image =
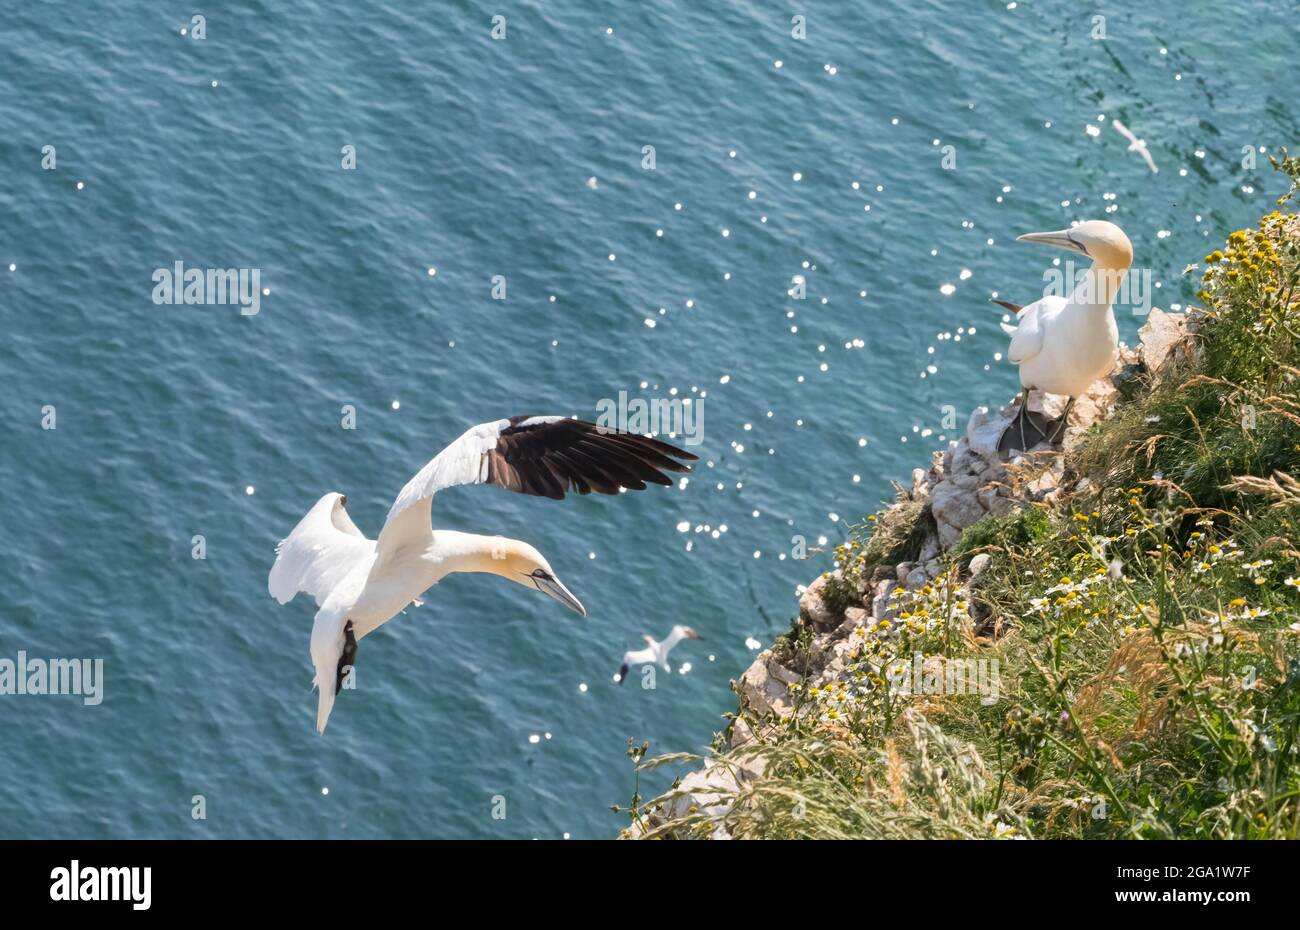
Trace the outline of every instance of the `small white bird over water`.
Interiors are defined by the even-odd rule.
[[[626,679],[631,666],[658,665],[667,672],[672,670],[667,658],[671,650],[683,639],[702,639],[694,629],[681,625],[675,625],[664,640],[658,642],[648,635],[642,636],[648,645],[645,649],[629,651],[624,654],[616,679],[621,685]]]
[[[1158,173],[1158,168],[1145,140],[1141,139],[1118,119],[1112,119],[1112,126],[1129,141],[1128,151],[1137,151],[1153,173]]]
[[[1020,235],[1019,240],[1042,243],[1086,256],[1094,262],[1068,296],[1050,295],[1024,307],[999,300],[995,301],[1018,315],[1017,325],[1002,323],[1002,328],[1012,336],[1007,358],[1019,367],[1022,390],[1018,417],[1003,435],[1002,451],[1017,448],[1023,452],[1045,439],[1053,443],[1063,429],[1075,399],[1114,368],[1119,335],[1112,305],[1134,258],[1130,240],[1119,227],[1107,221],[1086,221],[1066,230]],[[1033,420],[1028,410],[1028,394],[1033,389],[1070,398],[1055,430]]]
[[[409,606],[422,592],[453,572],[488,572],[541,592],[584,616],[585,608],[558,579],[546,559],[529,543],[498,536],[484,536],[431,528],[431,499],[438,491],[458,485],[490,484],[520,493],[563,499],[566,492],[616,494],[623,490],[644,490],[647,483],[672,485],[664,471],[689,471],[678,459],[694,460],[696,456],[661,441],[629,433],[613,432],[581,420],[553,417],[513,417],[475,426],[433,458],[404,487],[393,504],[377,540],[367,539],[348,516],[345,496],[334,491],[323,496],[280,544],[268,580],[268,591],[283,605],[301,591],[314,597],[318,606],[309,646],[319,691],[317,730],[323,733],[337,694],[354,662],[358,641]]]

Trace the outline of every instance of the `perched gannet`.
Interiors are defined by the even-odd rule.
[[[665,671],[670,671],[671,667],[667,659],[669,652],[683,639],[702,639],[694,629],[681,625],[675,625],[664,640],[658,642],[648,635],[642,636],[649,646],[644,649],[625,652],[616,680],[621,684],[625,681],[630,667],[657,664]]]
[[[1019,240],[1047,244],[1089,257],[1094,262],[1068,296],[1050,295],[1024,307],[1003,301],[996,302],[1018,314],[1017,326],[1005,323],[1000,325],[1011,337],[1007,359],[1019,366],[1022,388],[1018,418],[1003,435],[1001,449],[1018,448],[1023,452],[1042,439],[1054,442],[1064,427],[1074,400],[1096,380],[1108,374],[1114,366],[1119,339],[1112,304],[1134,257],[1129,239],[1119,227],[1107,221],[1086,221],[1066,230],[1020,235]],[[1066,409],[1049,436],[1046,426],[1033,422],[1028,411],[1028,396],[1031,389],[1069,397]],[[1031,442],[1026,435],[1026,424],[1035,440]]]
[[[674,459],[695,460],[696,456],[661,441],[633,434],[609,431],[585,421],[553,416],[504,419],[474,426],[425,465],[404,487],[391,507],[377,541],[366,538],[348,515],[344,494],[326,493],[277,547],[277,557],[268,577],[268,591],[283,605],[301,591],[313,596],[318,606],[309,647],[319,691],[317,729],[323,733],[336,696],[355,661],[357,642],[417,600],[419,595],[451,572],[487,572],[539,591],[585,616],[585,608],[558,578],[545,558],[527,542],[496,536],[484,536],[431,528],[431,500],[435,492],[458,485],[487,484],[526,494],[563,499],[566,492],[617,494],[621,489],[644,490],[647,483],[672,485],[663,471],[686,472],[690,468]]]

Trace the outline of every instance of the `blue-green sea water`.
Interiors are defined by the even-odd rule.
[[[989,295],[1025,302],[1040,295],[1052,254],[1013,236],[1100,217],[1124,226],[1165,310],[1186,305],[1198,274],[1181,274],[1228,231],[1254,222],[1281,190],[1265,155],[1300,140],[1296,7],[1271,0],[1101,5],[1060,0],[771,4],[759,2],[244,2],[206,6],[206,37],[190,36],[192,3],[5,3],[0,52],[0,656],[102,658],[103,703],[72,696],[0,695],[0,837],[601,837],[616,834],[632,787],[626,739],[650,739],[652,751],[702,751],[735,703],[728,684],[791,621],[797,588],[831,564],[827,551],[791,559],[794,536],[830,546],[951,436],[943,411],[1006,400],[1018,387]],[[702,458],[686,486],[558,503],[479,487],[444,492],[433,506],[438,526],[521,537],[537,545],[590,611],[587,619],[490,576],[455,576],[360,645],[356,690],[342,694],[324,738],[316,736],[308,641],[315,606],[304,596],[282,608],[265,591],[275,544],[324,491],[346,492],[353,517],[373,537],[400,485],[470,424],[525,412],[595,416],[597,401],[619,395],[704,399]],[[254,316],[236,306],[155,304],[153,274],[180,261],[188,267],[258,269],[267,293]],[[623,651],[682,622],[699,629],[652,692],[610,681]],[[1154,175],[1110,123],[1118,118],[1146,141],[1160,172]],[[1131,340],[1142,319],[1121,313],[1121,334]],[[340,428],[345,404],[357,410],[356,430]],[[805,277],[806,299],[789,296],[794,275]]]

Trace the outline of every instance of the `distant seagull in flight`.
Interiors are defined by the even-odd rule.
[[[1024,234],[1017,239],[1050,245],[1092,258],[1093,264],[1068,296],[1049,295],[1025,307],[999,300],[995,301],[1018,315],[1017,325],[1000,324],[1011,337],[1007,357],[1018,366],[1022,387],[1017,418],[1004,433],[999,447],[1003,453],[1015,448],[1025,452],[1044,439],[1054,443],[1063,430],[1076,397],[1084,393],[1094,381],[1112,372],[1118,346],[1118,332],[1112,304],[1133,260],[1131,241],[1119,227],[1107,221],[1088,221],[1060,231]],[[1028,410],[1028,394],[1033,389],[1070,398],[1054,430],[1033,420]]]
[[[1128,151],[1137,151],[1153,173],[1158,173],[1158,169],[1148,148],[1146,141],[1137,137],[1127,126],[1117,119],[1112,119],[1112,126],[1130,142]]]
[[[681,625],[675,625],[663,641],[657,641],[648,635],[642,636],[648,645],[645,649],[629,651],[624,654],[616,680],[621,684],[626,680],[630,667],[657,664],[665,671],[672,671],[667,658],[670,651],[684,638],[697,640],[701,638],[694,629]]]
[[[318,606],[309,647],[319,694],[317,728],[323,734],[333,703],[354,661],[358,641],[415,602],[421,593],[452,572],[486,572],[537,590],[585,616],[585,608],[558,579],[546,559],[530,544],[514,539],[431,529],[431,500],[436,492],[459,485],[489,484],[525,494],[564,499],[566,492],[616,494],[623,490],[644,490],[647,484],[672,485],[664,471],[689,471],[678,459],[694,461],[697,457],[664,442],[634,434],[610,431],[584,421],[561,417],[522,416],[476,425],[432,459],[405,485],[393,504],[377,540],[367,539],[348,516],[345,496],[334,491],[323,496],[280,544],[268,580],[268,591],[283,605],[301,591],[314,597]]]

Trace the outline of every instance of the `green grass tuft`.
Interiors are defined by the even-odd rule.
[[[1051,519],[1044,508],[1028,506],[1002,516],[989,514],[963,531],[957,543],[950,552],[949,557],[957,561],[975,553],[992,548],[1011,547],[1022,547],[1040,542],[1048,537],[1052,531]]]

